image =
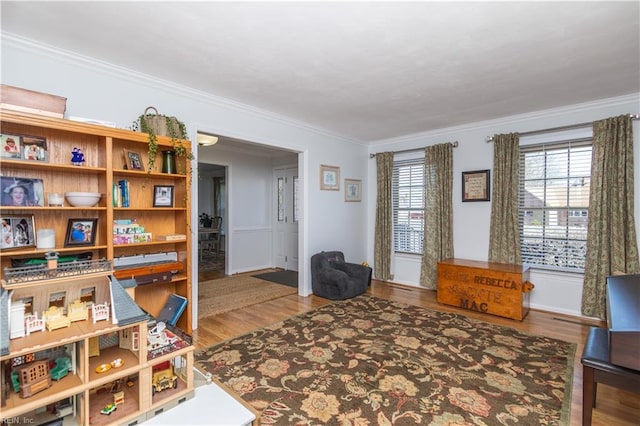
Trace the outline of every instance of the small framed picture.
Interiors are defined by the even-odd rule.
[[[153,207],[173,207],[174,203],[174,185],[155,185],[154,190]]]
[[[22,136],[22,160],[46,162],[48,161],[48,156],[46,139],[41,137],[27,136]]]
[[[0,194],[2,197],[0,203],[1,206],[14,206],[18,207],[23,206],[27,206],[32,207],[37,206],[44,207],[44,187],[42,179],[36,179],[17,177],[0,176]]]
[[[21,148],[22,146],[21,141],[22,137],[18,135],[6,134],[0,134],[0,157],[6,158],[19,159],[21,158]]]
[[[477,171],[462,172],[462,202],[483,201],[490,201],[490,170],[479,170]]]
[[[323,190],[336,190],[336,191],[340,189],[340,168],[335,166],[321,165],[320,168],[320,189]]]
[[[128,170],[135,170],[144,171],[144,166],[140,152],[125,150],[125,157],[126,165]]]
[[[69,219],[65,236],[64,247],[85,246],[90,246],[95,245],[98,219],[96,218],[79,218],[77,219]]]
[[[345,202],[360,202],[362,198],[362,184],[361,180],[351,179],[345,179]]]
[[[0,218],[2,223],[0,248],[4,249],[11,249],[35,246],[36,244],[35,237],[36,233],[33,215],[4,215]]]

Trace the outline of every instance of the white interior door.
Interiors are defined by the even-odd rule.
[[[284,169],[277,169],[275,173],[275,227],[274,250],[276,267],[291,270],[297,271],[298,267],[298,189],[298,172],[297,168],[288,168]]]

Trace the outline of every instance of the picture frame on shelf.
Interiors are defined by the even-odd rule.
[[[48,157],[47,144],[46,139],[42,137],[32,136],[22,136],[22,159],[29,161],[48,162]]]
[[[154,185],[153,202],[153,207],[174,207],[174,185]]]
[[[65,234],[64,247],[87,246],[91,246],[95,245],[98,219],[96,218],[72,218],[68,220],[67,230]]]
[[[2,215],[1,220],[1,226],[2,224],[0,247],[3,250],[9,250],[36,246],[36,233],[34,217],[33,215]]]
[[[44,187],[43,180],[16,176],[0,176],[0,206],[9,207],[33,207],[35,206],[44,207]]]
[[[22,138],[20,135],[8,134],[0,134],[0,157],[4,158],[17,159],[21,159],[22,143]]]
[[[336,166],[320,165],[320,190],[334,190],[338,191],[340,188],[340,168]]]
[[[362,181],[355,179],[345,179],[345,202],[360,202],[362,199]]]
[[[142,157],[140,153],[136,151],[126,150],[125,148],[124,152],[125,156],[125,163],[128,170],[144,171],[144,164],[142,160]]]
[[[490,201],[490,170],[481,170],[462,172],[462,201],[465,202],[486,201]]]

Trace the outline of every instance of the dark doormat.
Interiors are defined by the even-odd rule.
[[[298,272],[296,271],[286,270],[288,271],[283,270],[283,271],[270,272],[256,275],[253,275],[253,277],[280,284],[288,286],[298,288]]]

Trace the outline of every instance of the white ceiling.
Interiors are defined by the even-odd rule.
[[[2,31],[82,54],[304,122],[352,139],[367,142],[566,105],[640,92],[640,2],[205,2],[16,2],[1,0]]]

